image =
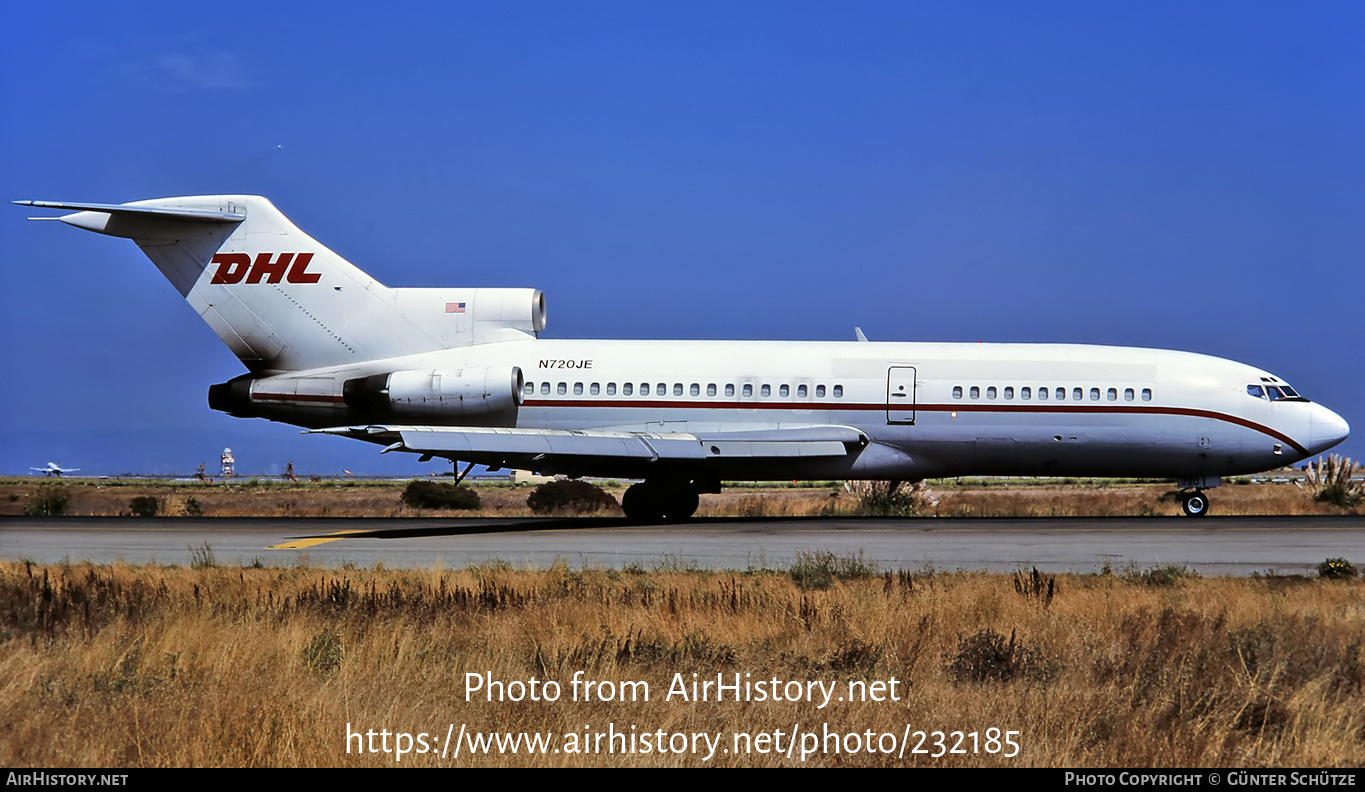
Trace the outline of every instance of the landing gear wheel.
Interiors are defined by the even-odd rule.
[[[664,517],[671,521],[683,521],[689,519],[695,512],[699,505],[699,495],[685,484],[676,488],[670,488],[667,492],[663,506]]]
[[[684,521],[693,515],[700,504],[698,495],[689,482],[668,482],[646,481],[631,486],[623,495],[621,505],[628,519],[637,523],[652,523],[664,520],[675,521]]]
[[[1207,496],[1203,491],[1195,490],[1195,491],[1184,494],[1181,505],[1184,512],[1187,516],[1198,517],[1206,516],[1209,509],[1209,501]]]
[[[658,522],[663,518],[664,512],[657,486],[653,486],[645,481],[633,485],[627,489],[622,498],[621,505],[626,516],[632,523],[647,523]]]

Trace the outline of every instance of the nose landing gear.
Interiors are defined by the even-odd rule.
[[[1209,501],[1208,496],[1201,490],[1196,489],[1182,493],[1181,506],[1185,515],[1193,517],[1201,517],[1207,515],[1209,508]]]

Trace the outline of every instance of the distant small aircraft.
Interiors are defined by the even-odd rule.
[[[79,468],[62,468],[54,462],[48,462],[45,467],[31,467],[30,470],[37,472],[42,472],[44,475],[60,477],[64,474],[76,472],[80,470]]]

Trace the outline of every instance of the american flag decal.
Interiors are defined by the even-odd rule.
[[[465,313],[466,309],[466,302],[446,302],[445,312],[449,314],[452,313]]]

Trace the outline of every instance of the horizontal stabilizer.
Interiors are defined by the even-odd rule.
[[[117,215],[165,219],[174,219],[197,222],[213,222],[222,223],[239,222],[245,219],[245,213],[236,211],[217,211],[213,210],[143,206],[128,204],[113,204],[35,201],[13,201],[17,205],[60,210],[100,212]]]

